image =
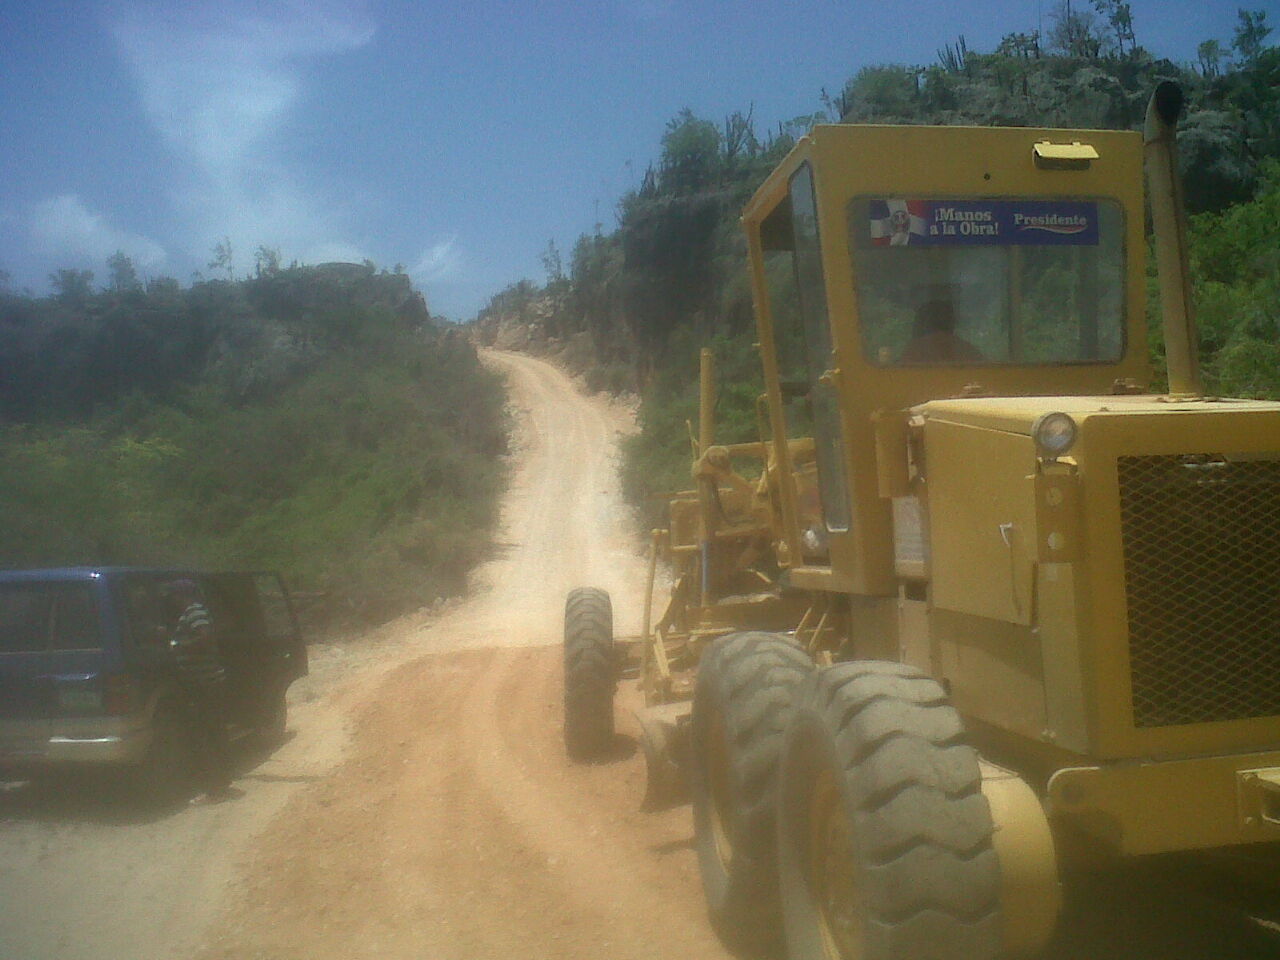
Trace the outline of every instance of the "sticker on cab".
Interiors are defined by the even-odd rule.
[[[1093,246],[1099,244],[1098,203],[1085,201],[983,200],[923,200],[885,199],[872,201],[867,205],[871,243],[878,246],[1055,245]]]

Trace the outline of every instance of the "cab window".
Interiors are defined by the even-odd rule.
[[[1116,363],[1124,353],[1124,220],[1121,206],[1112,200],[1016,200],[859,197],[848,205],[848,224],[863,348],[868,360],[879,366]]]
[[[795,267],[800,306],[803,321],[821,498],[827,529],[831,531],[848,531],[850,524],[849,499],[844,467],[838,396],[833,386],[823,380],[823,375],[832,364],[830,327],[828,319],[814,183],[810,167],[806,163],[792,176],[790,198],[795,236]]]
[[[765,258],[765,278],[774,324],[774,338],[790,436],[811,434],[814,439],[813,459],[798,464],[798,489],[803,549],[808,560],[824,560],[828,552],[827,533],[847,531],[850,526],[849,494],[844,461],[838,395],[823,375],[832,364],[832,341],[828,315],[814,184],[811,168],[805,163],[792,176],[787,196],[761,224],[761,237]]]

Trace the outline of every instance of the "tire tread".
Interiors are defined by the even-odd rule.
[[[704,654],[699,667],[694,712],[694,757],[702,756],[699,738],[705,736],[706,712],[710,709],[720,710],[730,753],[729,763],[733,797],[733,861],[726,876],[710,849],[698,803],[710,803],[706,796],[699,798],[699,773],[694,771],[695,819],[700,863],[712,924],[731,951],[750,956],[772,953],[780,941],[781,923],[775,860],[775,818],[781,749],[794,705],[796,688],[813,669],[811,658],[789,639],[778,634],[749,632],[720,637]]]
[[[989,806],[982,792],[977,753],[966,741],[962,723],[941,685],[913,668],[894,662],[854,662],[835,665],[813,675],[801,695],[833,737],[839,777],[851,811],[855,852],[866,905],[865,952],[866,960],[900,960],[919,957],[941,960],[990,960],[1000,954],[999,868],[992,842],[993,828]]]
[[[564,739],[569,756],[578,762],[600,759],[611,747],[614,735],[613,701],[617,678],[617,666],[612,634],[612,609],[609,595],[601,589],[588,587],[572,590],[566,599],[564,629]]]

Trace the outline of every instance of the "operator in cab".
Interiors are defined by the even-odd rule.
[[[986,359],[981,351],[955,332],[956,318],[953,305],[949,300],[933,299],[924,303],[918,308],[911,338],[899,359],[900,363],[930,363],[945,362],[978,363]]]

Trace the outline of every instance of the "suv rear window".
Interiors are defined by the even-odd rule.
[[[97,649],[101,647],[101,632],[92,586],[86,583],[26,583],[20,584],[0,584],[0,653],[40,652],[63,649]]]

